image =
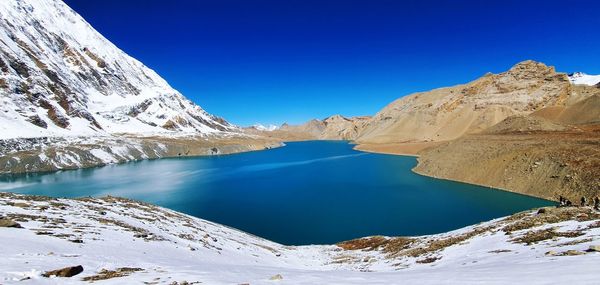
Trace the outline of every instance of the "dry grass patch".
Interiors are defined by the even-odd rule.
[[[493,229],[493,227],[478,227],[469,232],[459,235],[436,239],[425,239],[402,237],[388,238],[380,236],[376,236],[356,239],[336,244],[344,250],[360,250],[371,251],[378,250],[387,254],[388,258],[392,258],[400,256],[418,257],[434,253],[456,244],[463,242],[473,237]]]
[[[521,236],[516,238],[510,241],[517,243],[524,243],[528,245],[542,241],[556,238],[561,237],[565,237],[569,238],[578,237],[584,235],[583,231],[578,231],[558,232],[554,229],[543,229],[545,230],[534,231],[530,231]]]
[[[343,242],[336,244],[340,247],[345,250],[362,250],[369,251],[380,250],[385,253],[394,254],[400,251],[408,248],[416,239],[403,237],[388,238],[381,236],[373,236],[369,237],[361,238]]]
[[[345,250],[366,250],[370,251],[379,249],[379,247],[384,245],[388,243],[388,239],[382,236],[372,236],[374,237],[369,237],[356,239],[348,241],[341,242],[337,244],[340,247]]]
[[[480,227],[472,230],[472,231],[462,234],[454,236],[450,236],[445,238],[436,239],[432,239],[428,240],[424,246],[417,247],[409,249],[400,254],[412,257],[417,257],[428,254],[432,253],[437,252],[446,248],[460,243],[466,241],[471,238],[493,229],[493,227]]]
[[[441,259],[443,257],[439,256],[435,256],[433,257],[427,257],[423,259],[417,260],[416,263],[423,264],[433,263],[434,262]]]
[[[583,239],[575,240],[558,244],[556,246],[560,247],[565,246],[570,246],[579,244],[593,241],[593,239],[591,238],[585,238]]]
[[[516,231],[528,229],[547,224],[557,223],[572,220],[576,220],[580,222],[600,219],[600,214],[587,207],[563,207],[559,208],[553,207],[542,208],[545,210],[532,215],[528,213],[520,213],[507,218],[505,221],[510,223],[502,229],[504,232],[509,233]]]
[[[82,278],[82,281],[90,281],[90,282],[122,277],[128,276],[135,272],[141,271],[145,270],[141,268],[137,268],[123,267],[124,268],[120,268],[113,270],[102,269],[98,274]]]
[[[505,253],[512,252],[511,250],[505,249],[500,249],[498,250],[494,250],[488,252],[490,253]]]

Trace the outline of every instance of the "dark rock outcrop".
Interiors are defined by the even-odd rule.
[[[83,266],[79,265],[77,266],[67,267],[60,269],[45,272],[42,276],[47,277],[55,276],[58,277],[71,277],[79,274],[84,271]]]

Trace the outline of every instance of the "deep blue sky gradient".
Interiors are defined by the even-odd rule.
[[[104,0],[100,1],[66,0],[68,4],[90,22],[96,29],[122,49],[155,70],[173,86],[208,111],[241,125],[257,123],[300,123],[313,118],[321,118],[338,113],[348,116],[373,114],[395,99],[414,92],[468,82],[488,72],[503,72],[518,62],[527,59],[542,61],[564,72],[582,71],[592,74],[600,74],[600,1],[518,1],[514,0],[481,1],[319,0],[168,0]]]

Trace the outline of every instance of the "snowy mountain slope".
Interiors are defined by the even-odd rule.
[[[80,16],[60,0],[0,0],[0,139],[23,137],[102,135],[119,133],[140,134],[204,134],[237,129],[224,120],[211,115],[184,97],[153,71],[119,49],[95,30]]]
[[[159,136],[151,137],[117,136],[73,137],[51,137],[11,139],[0,140],[0,174],[11,174],[31,172],[41,172],[94,167],[131,161],[169,157],[218,155],[268,149],[283,146],[279,140],[265,137],[234,133],[218,133],[199,136],[185,136],[169,137]]]
[[[442,234],[400,238],[370,237],[332,245],[310,246],[284,246],[217,224],[151,205],[114,197],[73,200],[0,193],[0,226],[1,258],[0,263],[0,283],[37,284],[77,284],[83,281],[113,277],[104,281],[108,284],[174,284],[185,281],[206,284],[472,284],[558,284],[568,282],[580,284],[596,284],[600,274],[596,269],[600,259],[600,214],[587,207],[549,208],[539,212],[530,211]],[[46,271],[82,264],[84,272],[71,278],[45,278],[40,275]]]
[[[600,75],[589,75],[585,73],[579,72],[574,72],[576,73],[569,74],[569,79],[572,84],[583,85],[587,85],[592,86],[596,85],[600,83]]]
[[[272,124],[266,125],[260,124],[256,124],[250,127],[260,131],[274,131],[278,129],[280,127]]]

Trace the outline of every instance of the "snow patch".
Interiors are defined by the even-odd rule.
[[[569,79],[572,84],[581,85],[586,85],[593,86],[599,83],[600,83],[600,75],[589,75],[585,73],[581,72],[574,72],[576,73],[569,74]]]

